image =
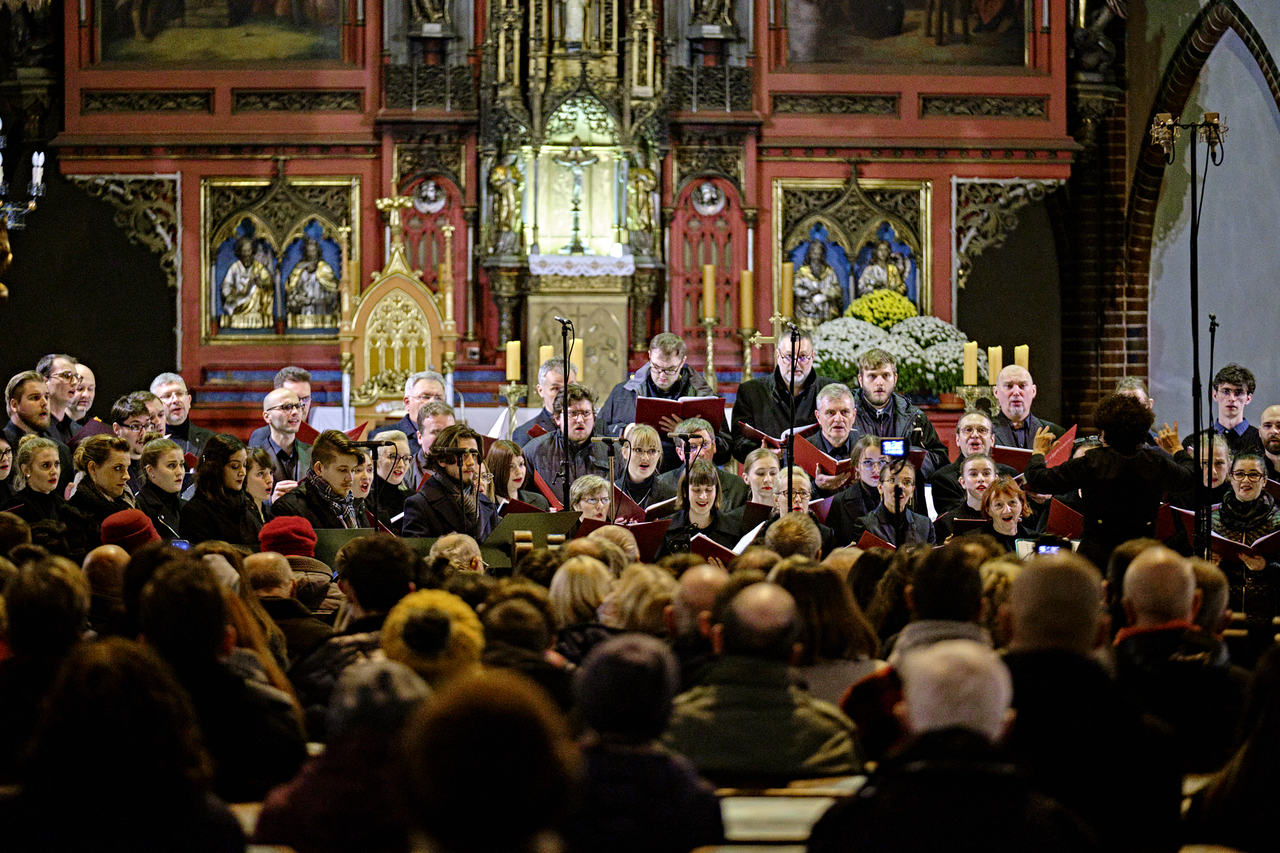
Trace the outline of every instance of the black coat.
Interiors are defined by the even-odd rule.
[[[861,390],[858,390],[856,427],[865,434],[883,437],[901,437],[909,439],[911,449],[923,449],[927,452],[917,472],[917,498],[923,500],[923,485],[935,471],[949,463],[948,451],[926,414],[900,394],[894,393],[883,416],[877,417],[871,403],[867,401]]]
[[[525,455],[532,469],[541,475],[558,500],[563,501],[563,465],[564,455],[562,433],[558,429],[533,439],[524,449]],[[608,466],[607,451],[603,444],[588,440],[571,445],[569,486],[578,478],[587,474],[595,474],[608,480]],[[532,485],[533,479],[530,473],[529,481]]]
[[[455,532],[468,534],[479,543],[484,541],[497,523],[497,507],[483,494],[479,496],[478,514],[474,516],[465,512],[458,486],[442,474],[436,472],[425,482],[418,491],[405,501],[405,514],[402,527],[403,535],[410,537],[438,537]]]
[[[136,498],[137,508],[144,512],[151,519],[158,534],[164,539],[180,539],[180,519],[183,502],[179,494],[166,492],[148,480],[143,485]]]
[[[995,444],[1008,447],[1032,448],[1035,434],[1043,427],[1049,427],[1055,439],[1060,438],[1066,431],[1063,427],[1051,422],[1040,419],[1033,415],[1029,415],[1024,422],[1025,435],[1021,437],[1015,434],[1012,423],[1002,412],[997,412],[993,418],[994,436]]]
[[[84,542],[89,549],[101,544],[101,525],[104,519],[117,512],[135,508],[129,498],[124,495],[114,498],[109,498],[96,487],[87,475],[81,481],[75,492],[67,502],[68,507],[77,511],[82,518],[82,534]]]
[[[789,382],[784,381],[781,371],[776,367],[770,376],[741,383],[732,411],[732,455],[741,463],[752,450],[760,446],[759,440],[747,438],[742,432],[741,423],[747,423],[769,436],[778,437],[789,427],[790,393]],[[795,401],[795,424],[797,428],[816,423],[816,400],[818,391],[834,381],[811,371],[804,381],[798,385]]]
[[[935,532],[932,524],[927,516],[916,513],[909,509],[903,509],[905,520],[905,542],[898,542],[894,517],[890,515],[882,503],[876,509],[862,517],[859,521],[861,528],[897,547],[906,544],[935,544]],[[856,537],[851,543],[857,545]]]
[[[314,529],[331,529],[348,527],[330,502],[319,491],[309,479],[305,479],[295,488],[272,503],[270,514],[272,518],[284,516],[296,516],[305,518],[310,521]],[[363,499],[356,498],[353,503],[358,528],[368,526]]]
[[[877,491],[857,480],[833,498],[827,515],[826,524],[832,528],[836,547],[843,547],[856,542],[863,529],[859,520],[878,506],[880,502],[880,497]]]
[[[312,652],[333,635],[333,629],[318,618],[297,599],[274,596],[261,596],[259,600],[267,613],[284,634],[289,662],[296,662]]]
[[[258,535],[263,523],[251,497],[245,492],[234,493],[229,504],[214,501],[206,494],[199,491],[180,509],[179,532],[182,538],[194,544],[214,539],[248,547],[256,552],[259,548]]]
[[[719,510],[712,508],[711,524],[706,528],[698,528],[690,521],[687,510],[681,510],[673,517],[657,555],[658,559],[668,554],[688,552],[691,540],[700,533],[729,549],[736,545],[741,536]]]
[[[720,468],[716,468],[721,509],[725,511],[743,506],[751,497],[750,489],[742,478]],[[666,498],[676,496],[683,471],[682,467],[657,476],[661,488],[662,496],[652,498],[650,502],[658,502]]]

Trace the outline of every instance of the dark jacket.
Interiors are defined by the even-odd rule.
[[[116,512],[135,508],[131,496],[127,490],[120,497],[110,498],[99,489],[87,475],[78,484],[75,492],[67,502],[68,507],[79,512],[82,519],[82,534],[84,541],[90,549],[101,544],[100,528],[103,520]]]
[[[861,534],[863,529],[860,523],[862,517],[876,508],[880,503],[880,497],[877,491],[865,485],[858,479],[834,497],[828,511],[826,523],[832,529],[836,546],[842,547],[855,542]]]
[[[907,544],[936,544],[934,528],[927,515],[918,514],[909,509],[903,509],[905,525],[905,542],[899,542],[894,518],[890,514],[882,503],[876,509],[859,519],[861,529],[867,531],[889,543],[896,546]],[[850,543],[857,545],[857,537]]]
[[[683,853],[702,846],[719,844],[723,839],[723,827],[719,803],[713,787],[699,776],[690,761],[654,745],[617,745],[597,743],[583,749],[584,773],[581,797],[568,833],[569,850],[575,853]]]
[[[925,733],[912,739],[882,763],[854,797],[835,803],[812,828],[807,853],[850,853],[854,851],[894,851],[898,853],[931,853],[942,850],[958,853],[1027,853],[1061,853],[1098,850],[1087,828],[1059,804],[1030,789],[1026,778],[1017,768],[1001,759],[994,747],[978,733],[954,727]]]
[[[770,376],[741,383],[732,411],[732,455],[741,463],[752,450],[760,446],[759,440],[747,438],[742,432],[741,424],[746,423],[768,435],[778,437],[789,427],[790,393],[789,382],[784,381],[781,371],[776,367]],[[818,390],[835,381],[811,371],[803,382],[798,384],[795,402],[795,424],[797,428],[816,423],[816,400]]]
[[[668,554],[688,552],[691,540],[700,533],[729,549],[736,545],[742,534],[738,533],[730,520],[726,519],[721,511],[713,508],[711,512],[711,524],[706,528],[698,528],[690,520],[687,510],[680,510],[673,517],[657,555],[659,559]]]
[[[956,520],[976,520],[987,521],[987,517],[978,509],[974,509],[965,501],[937,517],[934,521],[935,539],[939,544],[945,543],[948,538],[957,533],[955,526]]]
[[[702,374],[694,370],[687,364],[682,366],[680,378],[666,391],[660,390],[649,381],[650,364],[646,363],[625,381],[615,386],[597,416],[603,433],[619,437],[627,425],[635,421],[638,396],[667,398],[719,396]],[[716,436],[716,449],[712,464],[722,465],[730,459],[730,436],[727,422],[722,414],[719,422],[711,424]],[[673,441],[659,430],[663,453],[660,470],[664,472],[677,468],[680,464]]]
[[[1007,652],[1003,658],[1012,676],[1015,720],[1002,745],[1009,758],[1028,773],[1034,788],[1056,799],[1090,825],[1104,849],[1118,851],[1153,851],[1175,849],[1181,794],[1180,775],[1173,760],[1167,731],[1148,721],[1127,701],[1113,680],[1095,659],[1063,649]]]
[[[376,427],[368,433],[368,440],[373,440],[381,433],[397,430],[405,434],[408,440],[411,456],[417,454],[420,449],[416,425],[407,413],[399,420],[393,424]]]
[[[750,489],[742,478],[721,468],[717,468],[718,489],[722,510],[730,510],[744,505],[751,497]],[[662,486],[662,492],[668,497],[676,496],[683,471],[683,466],[658,476],[658,481]],[[665,498],[657,497],[652,502],[660,501]]]
[[[564,455],[562,433],[557,429],[531,440],[524,449],[529,465],[542,476],[558,500],[563,501],[563,465]],[[569,484],[583,475],[592,474],[608,479],[608,466],[607,451],[603,444],[587,440],[572,446],[570,450],[570,475]]]
[[[962,456],[957,460],[937,469],[932,475],[927,478],[931,489],[934,510],[940,515],[965,505],[966,501],[965,493],[959,482],[961,467],[965,457]],[[1014,477],[1018,474],[1016,469],[1001,463],[995,463],[996,475]]]
[[[2,509],[18,516],[31,524],[44,520],[53,520],[67,523],[67,514],[66,503],[58,489],[48,493],[41,493],[27,485],[15,493]],[[74,516],[79,515],[73,510],[70,514]]]
[[[885,437],[903,437],[909,439],[911,449],[924,449],[926,453],[917,473],[917,496],[923,498],[923,485],[935,471],[949,463],[948,451],[926,414],[900,394],[894,393],[883,415],[877,416],[874,408],[859,388],[857,395],[857,414],[856,425],[864,434]]]
[[[993,417],[994,439],[996,445],[1029,449],[1033,448],[1033,440],[1036,433],[1043,427],[1049,427],[1055,439],[1060,438],[1066,431],[1063,427],[1051,422],[1040,419],[1033,415],[1029,415],[1024,422],[1025,435],[1015,434],[1012,423],[1002,412],[997,411]]]
[[[378,521],[395,533],[399,533],[402,526],[405,502],[412,493],[402,484],[392,484],[379,476],[375,475],[371,492],[365,502],[367,512],[372,512]]]
[[[329,496],[325,495],[327,485],[319,485],[324,482],[314,475],[310,475],[295,488],[272,503],[270,513],[272,518],[284,516],[300,516],[310,521],[314,529],[330,529],[368,526],[363,499],[353,497],[354,524],[345,523]]]
[[[1148,628],[1126,628],[1116,636],[1116,679],[1127,700],[1171,727],[1174,737],[1173,753],[1180,761],[1178,770],[1184,773],[1203,773],[1218,770],[1233,753],[1237,726],[1241,717],[1248,678],[1247,672],[1231,664],[1223,642],[1184,621]]]
[[[403,534],[408,537],[438,537],[454,532],[466,533],[478,542],[483,542],[497,524],[497,507],[483,494],[479,495],[476,516],[465,512],[459,486],[442,473],[435,473],[412,495],[405,501],[405,514],[402,526]]]
[[[189,501],[183,505],[180,514],[179,532],[183,538],[194,544],[211,540],[219,540],[248,547],[256,551],[259,547],[258,534],[262,526],[262,520],[249,495],[244,492],[233,494],[230,504],[216,501],[205,493],[197,491]]]
[[[516,427],[513,432],[512,439],[523,448],[534,438],[529,435],[530,430],[536,425],[541,427],[544,432],[550,432],[556,428],[557,424],[552,413],[542,407],[534,417]]]
[[[481,660],[482,665],[487,669],[495,668],[516,671],[543,687],[561,710],[567,714],[571,712],[574,704],[573,691],[574,668],[562,662],[553,664],[545,651],[535,651],[502,641],[487,638]]]
[[[1195,439],[1197,435],[1205,436],[1220,435],[1226,440],[1232,456],[1247,452],[1263,455],[1263,449],[1259,431],[1256,426],[1250,424],[1246,421],[1247,426],[1241,433],[1233,429],[1222,428],[1216,423],[1198,433],[1190,434],[1183,438],[1182,445],[1190,453],[1195,445]]]
[[[251,448],[260,447],[267,451],[272,463],[275,481],[290,480],[302,481],[310,468],[311,462],[310,454],[311,446],[296,438],[290,450],[290,459],[287,463],[282,461],[272,443],[269,428],[264,427],[254,431],[248,443]]]
[[[304,657],[333,635],[333,629],[318,618],[297,599],[274,596],[261,596],[259,600],[267,613],[284,634],[289,662],[295,662]]]
[[[1132,453],[1122,453],[1111,447],[1103,446],[1051,469],[1046,467],[1043,455],[1032,455],[1025,472],[1028,490],[1042,494],[1054,494],[1081,489],[1085,509],[1083,533],[1079,552],[1101,567],[1106,566],[1111,552],[1117,545],[1132,538],[1151,536],[1162,496],[1166,491],[1193,487],[1197,475],[1193,459],[1184,450],[1172,457],[1142,446]]]
[[[838,461],[849,458],[854,445],[864,435],[856,425],[851,428],[849,437],[838,447],[830,443],[820,429],[804,437],[813,445],[827,455]],[[842,485],[833,490],[827,490],[818,486],[815,479],[811,486],[813,499],[824,498],[838,494],[854,482],[858,477],[858,472],[855,468],[851,473],[850,478]]]
[[[60,494],[65,493],[66,486],[73,479],[75,472],[72,453],[69,447],[61,441],[55,431],[51,428],[40,435],[51,439],[57,442],[60,466],[60,475],[57,490]],[[15,455],[15,460],[21,438],[27,434],[9,419],[0,430],[10,445]]]
[[[189,418],[181,424],[177,425],[167,425],[166,430],[166,437],[176,442],[182,449],[184,453],[189,453],[199,458],[210,437],[218,433],[195,424]]]
[[[662,475],[655,473],[651,474],[646,480],[639,483],[632,482],[625,468],[615,481],[616,485],[642,508],[646,508],[654,504],[662,502],[676,496],[678,479],[674,482]]]
[[[136,498],[137,508],[143,511],[152,520],[157,532],[164,539],[179,539],[180,517],[183,502],[179,494],[166,492],[148,480],[139,491]]]
[[[323,741],[326,735],[325,728],[326,713],[333,690],[342,674],[348,667],[371,657],[380,652],[381,630],[387,614],[380,613],[367,615],[350,623],[345,631],[326,640],[311,653],[297,662],[290,668],[289,677],[295,688],[306,717],[308,735],[312,741]]]
[[[597,621],[570,624],[557,632],[554,650],[572,664],[579,665],[596,645],[623,632],[607,626]]]

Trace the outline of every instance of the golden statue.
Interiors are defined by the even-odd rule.
[[[875,245],[872,262],[864,268],[856,283],[856,296],[862,296],[879,289],[888,289],[903,295],[907,294],[905,279],[905,264],[900,256],[893,255],[891,246],[888,241],[880,240]]]
[[[339,286],[332,267],[321,258],[319,241],[309,237],[304,240],[302,257],[291,270],[286,283],[285,292],[289,326],[295,328],[332,328],[337,326]]]
[[[231,328],[242,329],[267,328],[273,326],[274,282],[271,273],[263,263],[255,259],[253,240],[248,237],[240,237],[235,241],[234,248],[237,259],[228,269],[221,284],[223,325]]]
[[[494,166],[490,173],[489,184],[493,194],[493,254],[509,255],[517,253],[521,228],[521,191],[523,183],[523,176],[516,163],[517,155],[513,153],[505,156],[499,164]]]
[[[653,193],[657,185],[656,176],[652,170],[642,167],[636,167],[629,172],[629,188],[627,228],[630,234],[631,245],[634,251],[640,254],[651,254],[653,246],[653,233],[655,229],[653,201]]]
[[[810,327],[840,316],[843,297],[842,288],[835,271],[826,261],[826,246],[822,240],[811,239],[806,250],[805,263],[795,272],[793,288],[796,313]]]

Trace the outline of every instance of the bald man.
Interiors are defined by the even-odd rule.
[[[89,551],[81,566],[92,591],[89,617],[90,628],[102,635],[116,634],[122,626],[124,574],[131,555],[118,545],[103,545]]]
[[[1280,404],[1273,404],[1264,409],[1258,427],[1260,440],[1262,445],[1266,464],[1268,479],[1280,480]]]
[[[792,683],[788,666],[797,653],[800,623],[794,599],[778,585],[762,582],[748,586],[735,595],[724,611],[722,622],[711,627],[711,643],[718,658],[708,670],[703,683],[679,695],[663,743],[688,757],[703,775],[719,785],[774,785],[798,778],[858,773],[862,765],[853,724],[834,705],[815,699]]]
[[[285,637],[288,657],[291,663],[304,657],[333,635],[333,630],[325,623],[313,615],[295,596],[297,584],[292,568],[286,557],[276,552],[264,552],[247,556],[244,561],[244,573],[267,613],[280,628]]]
[[[305,417],[305,407],[295,391],[281,386],[266,394],[263,403],[263,419],[266,423],[266,432],[256,431],[250,436],[249,447],[263,447],[271,457],[275,482],[276,496],[294,487],[305,475],[310,466],[310,445],[297,439],[298,430]]]
[[[680,665],[682,691],[700,683],[714,657],[710,640],[711,628],[711,613],[716,597],[729,581],[729,573],[722,568],[704,564],[687,569],[680,577],[675,595],[671,604],[665,607],[663,617],[668,639]]]
[[[1173,731],[1180,770],[1186,774],[1216,771],[1231,755],[1248,679],[1247,672],[1230,664],[1223,642],[1195,626],[1192,621],[1201,601],[1190,561],[1166,547],[1150,547],[1133,559],[1124,575],[1122,604],[1130,625],[1116,635],[1116,675],[1123,692],[1136,706],[1167,723]]]
[[[1065,431],[1061,426],[1038,418],[1030,412],[1037,392],[1036,386],[1029,371],[1016,365],[1007,365],[997,375],[994,391],[1000,410],[994,419],[995,445],[1032,449],[1035,433],[1042,427],[1049,427],[1057,440]]]
[[[1117,686],[1094,654],[1110,638],[1100,575],[1086,559],[1070,552],[1032,557],[1015,578],[1000,616],[1011,641],[1004,659],[1012,677],[1016,718],[1004,744],[1018,765],[1031,774],[1033,786],[1063,803],[1091,826],[1106,849],[1123,850],[1168,849],[1179,822],[1180,776],[1170,757],[1169,739],[1125,702]]]

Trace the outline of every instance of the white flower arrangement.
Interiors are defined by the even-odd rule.
[[[908,337],[925,349],[940,343],[951,341],[962,344],[969,339],[956,327],[933,315],[911,317],[895,324],[890,330],[890,334]]]
[[[842,382],[855,381],[858,368],[857,359],[861,352],[872,347],[882,346],[890,337],[889,333],[874,324],[851,317],[840,317],[819,325],[813,332],[813,340],[817,370],[820,374],[834,378]]]
[[[858,356],[867,348],[878,347],[890,353],[896,359],[898,376],[897,391],[907,395],[932,396],[950,392],[963,381],[963,347],[968,337],[953,325],[933,316],[916,316],[900,321],[887,331],[871,323],[851,317],[838,318],[819,325],[813,334],[816,356],[816,369],[823,375],[851,385],[857,382]],[[980,384],[987,374],[987,355],[980,350],[978,356]]]
[[[929,346],[924,350],[923,369],[924,387],[933,393],[949,393],[956,387],[962,384],[963,376],[964,341],[948,340]],[[978,351],[978,382],[982,385],[988,371],[987,353]]]

